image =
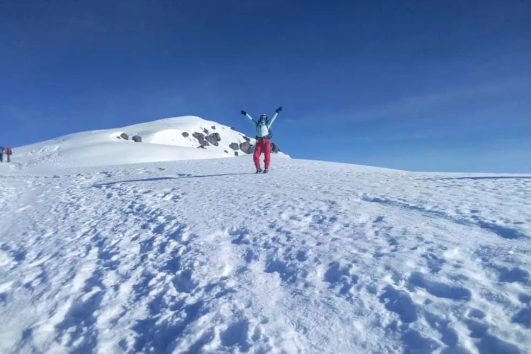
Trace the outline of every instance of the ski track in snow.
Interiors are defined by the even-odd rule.
[[[283,159],[274,159],[272,174],[265,176],[246,173],[251,165],[249,157],[218,161],[192,161],[99,168],[71,169],[39,174],[10,172],[0,176],[0,210],[14,211],[0,220],[0,353],[53,352],[234,353],[382,353],[528,353],[531,346],[531,179],[501,177],[411,173],[365,167]]]

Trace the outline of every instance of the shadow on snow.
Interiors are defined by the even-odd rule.
[[[165,177],[157,177],[141,179],[135,179],[116,181],[109,182],[103,183],[97,183],[92,186],[95,187],[100,187],[113,185],[125,183],[148,182],[152,182],[168,180],[173,180],[195,178],[200,178],[217,177],[230,176],[253,175],[256,173],[246,172],[248,173],[232,173],[216,174],[200,175],[180,174],[176,176],[172,177],[169,176]]]

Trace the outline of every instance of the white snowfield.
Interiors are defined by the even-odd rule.
[[[121,164],[216,158],[231,157],[235,156],[235,150],[230,147],[231,143],[241,144],[247,141],[254,145],[255,140],[229,127],[213,121],[205,120],[195,116],[186,116],[182,117],[168,118],[119,128],[76,133],[47,141],[15,149],[13,157],[15,166],[30,166],[77,167],[117,165]],[[193,134],[198,133],[205,136],[218,133],[220,139],[217,146],[208,142],[204,144],[204,149],[198,148],[201,144]],[[142,142],[136,143],[131,140],[136,134],[142,138]],[[120,137],[123,132],[129,136],[127,140]],[[237,155],[245,154],[238,147]],[[253,127],[249,124],[249,132],[254,133]]]
[[[20,165],[0,165],[0,353],[505,353],[530,353],[531,339],[531,175],[475,175],[408,172],[351,165],[273,157],[270,175],[255,175],[251,156],[220,159],[174,161],[112,165],[113,156],[86,154],[90,167],[75,166],[73,156],[83,156],[78,147],[66,147],[55,141],[14,150],[13,160]],[[160,159],[169,159],[187,148],[169,151],[163,145]],[[195,158],[209,150],[188,148]],[[117,142],[135,148],[145,143]],[[87,133],[80,136],[82,141],[100,133]],[[121,150],[105,145],[110,154]],[[99,149],[93,144],[86,143],[93,152]],[[17,161],[19,151],[25,154]]]

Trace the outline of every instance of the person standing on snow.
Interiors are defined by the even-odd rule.
[[[3,146],[0,146],[0,162],[3,162],[3,158],[4,148]]]
[[[278,115],[282,111],[282,107],[278,107],[270,120],[266,114],[261,114],[257,122],[251,115],[242,109],[241,114],[245,116],[249,119],[251,123],[255,125],[256,129],[256,143],[255,150],[253,156],[254,163],[256,168],[256,173],[268,173],[269,168],[270,164],[271,146],[271,137],[270,133],[271,127]],[[263,151],[265,157],[264,161],[265,165],[265,169],[262,171],[260,164],[260,156]]]
[[[4,148],[6,149],[4,150],[7,157],[7,161],[8,163],[12,160],[10,158],[12,154],[12,149],[10,147],[6,147],[8,148]]]

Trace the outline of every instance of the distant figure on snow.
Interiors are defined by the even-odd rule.
[[[7,158],[7,159],[8,164],[11,160],[12,150],[10,147],[6,147],[4,150],[5,153]]]
[[[282,107],[278,107],[270,120],[266,114],[261,114],[257,122],[251,115],[242,109],[241,114],[247,117],[256,128],[256,144],[253,158],[256,169],[256,173],[268,173],[270,164],[271,148],[271,127],[279,114],[282,110]],[[262,151],[265,155],[264,163],[266,168],[262,171],[260,163],[260,158]]]
[[[0,162],[4,162],[3,161],[4,147],[2,146],[0,146]]]

